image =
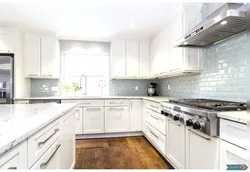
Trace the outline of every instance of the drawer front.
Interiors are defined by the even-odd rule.
[[[234,144],[243,148],[247,149],[247,140],[246,138],[248,137],[247,132],[247,125],[242,124],[234,122],[228,120],[220,119],[220,138]]]
[[[158,150],[161,151],[165,156],[166,154],[166,143],[165,145],[166,141],[166,136],[165,136],[161,133],[151,126],[149,125],[151,124],[147,124],[146,132],[146,136],[156,145]]]
[[[89,107],[94,106],[94,107],[98,106],[96,107],[100,106],[104,106],[104,100],[62,100],[62,103],[78,103],[78,106],[81,107]]]
[[[60,169],[60,158],[61,144],[58,138],[53,144],[45,153],[34,165],[31,169]]]
[[[161,113],[161,107],[160,103],[153,102],[147,101],[145,101],[145,104],[146,108],[157,112],[160,113]]]
[[[163,134],[166,135],[166,117],[160,114],[149,109],[146,110],[147,118],[147,122]]]
[[[105,106],[128,106],[128,100],[124,99],[112,99],[108,100],[105,100]]]
[[[58,119],[44,128],[39,131],[29,138],[28,139],[28,166],[29,168],[40,158],[59,137],[60,135],[60,120]]]

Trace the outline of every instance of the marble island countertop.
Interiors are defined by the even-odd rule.
[[[33,134],[60,117],[74,108],[78,105],[74,103],[69,103],[67,104],[31,104],[25,105],[27,104],[4,105],[0,105],[0,155],[7,151]]]
[[[237,122],[245,124],[247,124],[248,121],[250,121],[250,114],[247,114],[247,111],[232,111],[228,112],[221,112],[216,115],[220,118],[226,119]]]

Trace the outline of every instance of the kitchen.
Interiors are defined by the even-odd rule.
[[[247,4],[237,3],[162,3],[158,2],[140,3],[101,3],[68,2],[45,4],[47,3],[0,3],[0,63],[0,94],[1,101],[0,112],[0,169],[220,169],[239,168],[245,170],[249,167],[248,136],[247,123],[250,117],[246,110],[248,97],[247,76],[248,60],[247,43],[249,39],[247,33]]]

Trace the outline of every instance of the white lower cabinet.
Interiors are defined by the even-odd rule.
[[[0,157],[0,170],[11,169],[26,169],[28,168],[27,155],[27,140],[24,141],[9,151],[1,156]]]
[[[129,119],[130,131],[141,131],[141,116],[142,118],[141,113],[141,100],[130,100],[129,103],[130,101]]]
[[[167,125],[167,135],[166,133],[167,141],[167,156],[172,163],[179,169],[185,169],[185,129],[184,125],[183,125],[178,122],[173,121],[169,119],[168,118]]]
[[[220,169],[222,170],[226,170],[228,164],[247,164],[247,158],[248,154],[247,150],[232,144],[223,140],[220,140]]]
[[[106,133],[121,132],[128,132],[129,130],[129,118],[128,107],[105,107],[105,131]]]
[[[219,139],[214,137],[210,137],[204,134],[197,131],[195,131],[187,127],[186,132],[186,168],[189,169],[218,169],[219,167]]]
[[[76,109],[75,116],[75,134],[81,134],[83,133],[82,128],[83,130],[83,124],[82,126],[83,121],[81,120],[83,120],[83,116],[82,111],[83,111],[81,107],[77,107]]]
[[[62,145],[60,142],[60,138],[55,141],[55,142],[46,152],[32,167],[31,169],[60,169],[61,167],[61,165],[60,160],[68,157],[65,156],[67,155],[61,156],[61,151],[63,150]]]
[[[104,133],[104,108],[102,107],[84,107],[83,110],[83,134],[103,133]]]

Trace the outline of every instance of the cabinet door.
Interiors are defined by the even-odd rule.
[[[140,76],[141,78],[145,78],[149,77],[149,42],[140,42],[139,48],[140,52],[139,58],[140,60],[140,69],[139,67],[140,71]]]
[[[182,37],[182,29],[183,31],[182,22],[182,11],[175,16],[175,20],[173,20],[170,26],[170,72],[173,73],[181,70],[182,69],[183,61],[183,49],[178,47],[174,47],[175,42]]]
[[[126,65],[125,54],[125,42],[123,41],[112,41],[111,44],[111,61],[110,68],[112,78],[119,77],[124,77],[126,76],[125,69]]]
[[[63,158],[67,159],[67,155],[63,155],[62,157],[61,153],[63,150],[62,144],[60,143],[60,139],[58,139],[45,153],[31,168],[32,170],[37,169],[61,169],[61,165],[60,160],[65,159]]]
[[[76,110],[69,112],[62,117],[61,118],[61,123],[62,133],[60,139],[61,147],[60,156],[64,158],[62,158],[60,160],[60,169],[68,169],[73,168],[73,164],[75,157],[75,116]]]
[[[189,169],[218,169],[219,167],[219,141],[217,138],[211,137],[197,131],[193,131],[192,129],[186,129],[186,168]]]
[[[84,124],[83,125],[83,132],[84,134],[97,133],[104,133],[104,108],[102,107],[85,107],[87,108],[83,108],[83,120]]]
[[[247,152],[248,154],[247,150],[244,149],[230,143],[223,140],[220,140],[220,168],[221,170],[225,170],[227,169],[227,165],[232,164],[247,164]]]
[[[28,164],[27,159],[28,159],[27,154],[27,140],[24,141],[13,148],[9,150],[9,151],[4,154],[0,156],[0,170],[13,169],[26,169],[28,168]]]
[[[60,65],[59,60],[58,47],[58,43],[56,38],[54,37],[42,37],[41,40],[41,76],[44,77],[59,77],[59,67]]]
[[[106,107],[105,110],[105,131],[106,133],[119,132],[128,132],[129,130],[129,119],[128,108],[126,107]]]
[[[28,77],[35,77],[40,76],[40,67],[41,69],[40,62],[40,37],[35,35],[27,34],[26,33],[25,40],[25,56],[24,60],[25,68],[25,76]]]
[[[138,42],[126,42],[126,76],[129,77],[139,77],[139,46]]]
[[[76,107],[75,118],[75,134],[81,134],[83,133],[82,128],[83,130],[83,117],[82,119],[83,115],[82,108],[78,107],[77,109]]]
[[[181,124],[176,122],[169,119],[167,123],[167,156],[175,166],[179,169],[185,169],[185,129],[184,125]]]
[[[0,30],[0,53],[1,51],[6,52],[10,52],[14,53],[14,34],[9,32],[1,32]]]
[[[130,123],[129,121],[130,127],[130,131],[141,131],[141,100],[130,100],[130,119],[129,117]]]

